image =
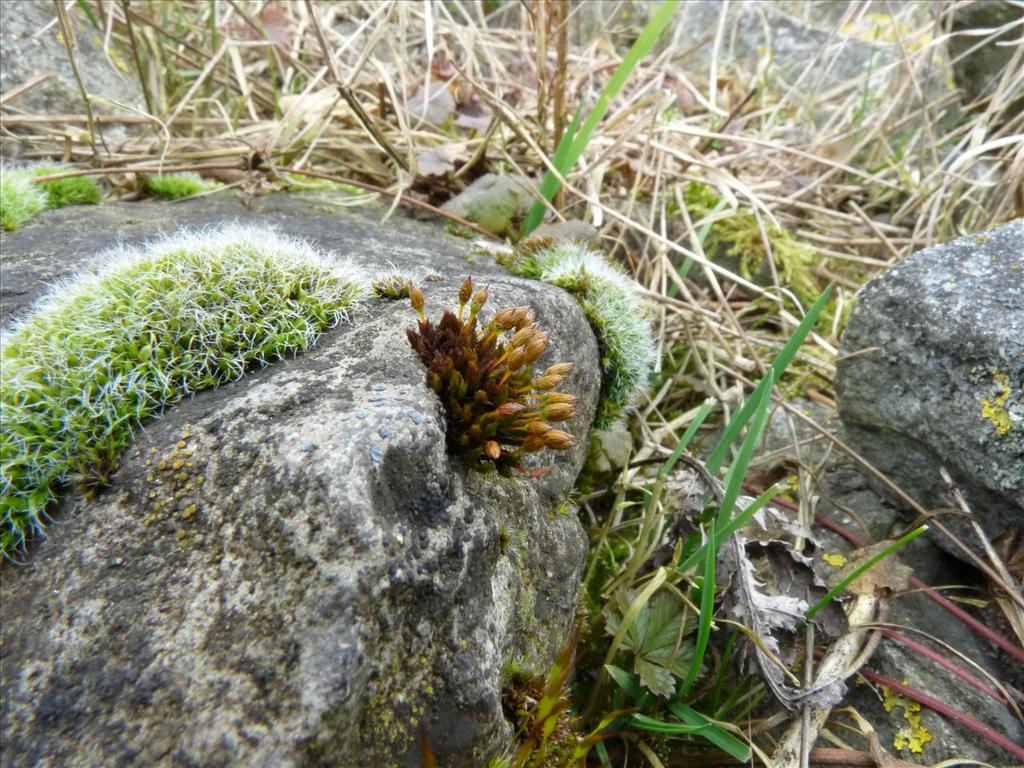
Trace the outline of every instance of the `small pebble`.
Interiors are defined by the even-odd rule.
[[[414,424],[420,425],[422,421],[422,416],[418,412],[414,411],[408,411],[407,414]]]
[[[372,385],[371,389],[374,391],[383,391],[386,387],[385,385],[381,383],[377,383],[377,384]]]
[[[310,452],[314,450],[318,447],[317,444],[310,442],[305,442],[300,449],[304,452]]]
[[[370,456],[374,463],[380,463],[382,456],[382,452],[380,448],[375,445],[370,451]]]
[[[389,428],[385,426],[381,426],[378,430],[379,436],[383,438],[388,438],[391,433]]]
[[[359,419],[364,419],[368,416],[368,412],[362,409],[358,409],[356,413],[356,417]]]

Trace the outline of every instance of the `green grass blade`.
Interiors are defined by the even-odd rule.
[[[764,492],[746,508],[742,512],[723,524],[719,521],[721,527],[716,533],[716,539],[721,542],[726,540],[744,525],[781,490],[776,484]],[[706,554],[706,550],[702,546],[678,566],[679,572],[685,572],[701,562]]]
[[[857,578],[884,558],[900,549],[915,538],[923,533],[928,529],[928,525],[923,525],[902,537],[856,569],[843,579],[830,591],[805,613],[805,618],[809,620]]]
[[[652,49],[670,20],[681,0],[664,0],[624,58],[621,64],[603,90],[578,135],[571,140],[562,158],[562,163],[553,163],[564,178],[583,153],[595,129],[604,116],[612,102],[622,89],[637,65]],[[544,201],[535,201],[523,226],[523,234],[528,235],[542,222],[546,208]],[[545,201],[550,201],[561,185],[560,179],[549,170],[546,174],[540,188],[541,195]],[[560,144],[555,156],[562,150]],[[562,144],[567,140],[563,137]]]
[[[695,681],[709,641],[714,609],[715,585],[715,568],[719,542],[726,540],[722,534],[732,521],[732,511],[740,494],[747,468],[766,425],[771,391],[774,384],[774,373],[770,370],[759,388],[762,392],[760,398],[756,401],[754,422],[726,476],[724,497],[716,519],[707,529],[707,537],[698,552],[704,551],[703,562],[704,566],[699,625],[693,660],[686,679],[676,696],[681,697],[687,694]]]
[[[813,327],[825,307],[832,288],[831,283],[821,294],[804,317],[774,361],[770,369],[775,381],[780,380],[784,371],[792,361],[803,342]],[[757,401],[760,396],[756,389],[747,400],[742,408],[730,421],[721,439],[712,452],[706,464],[708,470],[714,474],[721,467],[729,448],[737,438],[742,429],[753,414]]]
[[[658,473],[658,479],[664,479],[672,469],[703,422],[709,414],[713,405],[712,401],[708,400],[703,403],[691,423]]]
[[[616,666],[608,664],[605,668],[609,675],[616,684],[635,701],[641,701],[646,695],[644,690],[633,676],[624,670]]]
[[[688,693],[696,679],[708,645],[714,616],[715,582],[715,574],[716,556],[711,556],[704,559],[703,583],[701,593],[700,611],[697,638],[695,644],[694,655],[685,680],[677,692],[677,696],[682,697]],[[707,527],[707,536],[702,547],[705,552],[717,553],[718,546],[716,534],[716,524],[712,524]]]
[[[83,11],[93,28],[98,31],[102,31],[102,29],[89,6],[82,0],[77,0],[77,4],[82,11]]]
[[[641,714],[635,714],[630,717],[629,722],[632,726],[645,731],[664,734],[687,734],[702,733],[708,729],[708,725],[698,725],[694,726],[668,722],[660,720]]]
[[[703,726],[699,734],[742,763],[746,763],[750,755],[750,748],[746,743],[715,724],[705,716],[682,703],[677,702],[669,704],[670,711],[689,726]]]

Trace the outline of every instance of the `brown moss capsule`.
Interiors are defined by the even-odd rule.
[[[460,287],[459,298],[460,305],[465,305],[469,300],[472,294],[473,286],[471,278],[468,276]]]
[[[417,287],[410,287],[410,301],[421,317],[417,328],[407,328],[408,339],[427,367],[427,381],[444,405],[448,419],[447,440],[450,449],[476,467],[494,465],[504,473],[520,467],[524,453],[571,445],[569,434],[552,428],[546,419],[564,421],[573,415],[575,400],[571,395],[546,391],[556,386],[571,366],[565,363],[550,367],[547,376],[534,380],[532,365],[548,347],[550,337],[533,323],[534,315],[526,306],[500,309],[491,322],[480,328],[475,317],[489,298],[486,286],[473,295],[473,281],[468,277],[459,288],[459,315],[446,310],[436,325],[425,318],[423,293]],[[471,311],[467,319],[462,311],[471,300]],[[517,331],[511,340],[506,340],[503,332]]]
[[[553,429],[546,433],[545,438],[545,443],[547,447],[557,450],[565,450],[573,446],[572,436],[565,431]]]
[[[481,308],[485,305],[488,299],[488,290],[486,286],[479,290],[473,298],[471,306],[471,311],[474,315],[479,312]]]
[[[568,403],[557,403],[549,406],[545,410],[545,415],[548,420],[554,422],[566,421],[575,415],[575,409],[573,405]]]
[[[557,376],[564,377],[572,370],[572,363],[565,363],[558,363],[551,366],[544,372],[544,376]]]
[[[510,418],[517,415],[525,410],[527,408],[524,404],[516,402],[508,402],[503,404],[496,409],[498,414],[502,418]]]
[[[411,307],[422,317],[425,303],[424,296],[422,292],[419,288],[414,286],[409,291]]]

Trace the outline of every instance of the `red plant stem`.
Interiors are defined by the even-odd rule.
[[[993,631],[935,590],[929,587],[915,576],[910,576],[909,580],[910,584],[958,618],[970,628],[1024,664],[1024,648],[1020,647]],[[842,536],[858,547],[865,547],[868,543],[845,528],[818,513],[815,518],[818,523]],[[777,500],[780,505],[790,508],[793,506],[782,500]]]
[[[910,576],[909,581],[911,585],[959,619],[970,628],[994,644],[1024,664],[1024,649],[990,629],[958,606],[914,576]],[[858,536],[844,527],[819,513],[814,516],[816,522],[836,533],[858,547],[867,546],[870,542]],[[797,505],[775,496],[772,502],[791,511],[798,511]],[[745,486],[746,491],[756,496],[760,494],[757,490]]]
[[[1024,747],[1013,742],[1009,738],[983,723],[958,710],[951,707],[939,700],[915,690],[901,683],[876,673],[865,668],[861,668],[858,673],[870,681],[886,686],[891,690],[916,701],[949,719],[953,720],[987,739],[992,743],[1000,747],[1017,758],[1024,760]]]
[[[964,669],[927,647],[895,630],[884,630],[885,635],[900,642],[942,666],[957,676],[963,679],[979,690],[985,693],[1002,704],[1008,704],[1007,699],[996,690]]]

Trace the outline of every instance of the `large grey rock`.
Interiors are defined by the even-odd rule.
[[[659,44],[663,48],[670,45],[682,56],[673,57],[673,63],[685,67],[687,73],[708,74],[714,53],[714,42],[719,24],[724,24],[724,32],[717,55],[719,76],[756,71],[759,63],[770,57],[772,75],[780,75],[790,84],[803,77],[801,93],[813,93],[815,88],[833,86],[851,78],[877,76],[884,67],[898,60],[899,52],[895,45],[858,39],[835,30],[850,9],[848,4],[807,3],[788,4],[760,2],[756,0],[688,0],[680,4],[670,25]],[[573,29],[574,42],[585,46],[598,34],[607,35],[623,52],[633,43],[661,3],[653,0],[585,0],[576,11]],[[787,7],[793,10],[829,9],[802,17],[786,12]]]
[[[943,489],[939,466],[947,467],[990,537],[1024,521],[1024,220],[1018,220],[986,233],[957,240],[913,254],[862,289],[842,339],[837,369],[838,408],[851,444],[928,508],[955,506]],[[976,541],[961,519],[946,517],[967,542]]]
[[[490,307],[529,303],[554,340],[543,363],[570,359],[576,366],[563,388],[580,396],[581,414],[569,423],[578,445],[568,452],[538,457],[552,471],[536,479],[470,473],[446,454],[443,413],[403,332],[415,317],[405,302],[372,301],[301,356],[254,372],[235,384],[200,393],[147,423],[110,484],[93,498],[68,494],[46,541],[31,546],[27,565],[3,567],[3,766],[192,765],[296,766],[421,765],[420,727],[444,766],[482,766],[511,736],[500,705],[502,668],[513,657],[539,672],[546,668],[573,620],[587,539],[575,515],[559,511],[582,463],[599,388],[597,346],[581,312],[569,296],[547,285],[507,277],[500,269],[478,264],[473,277],[490,285]],[[331,196],[287,196],[256,199],[250,211],[228,196],[172,205],[127,204],[55,211],[3,238],[3,314],[21,308],[51,280],[121,237],[132,242],[171,226],[232,219],[270,222],[358,261],[441,278],[423,282],[430,313],[453,303],[466,267],[461,246],[429,227],[397,218],[381,228],[376,217],[341,208]]]
[[[953,64],[953,72],[956,83],[963,92],[966,101],[971,102],[991,94],[995,91],[1012,60],[1016,59],[1018,67],[1024,65],[1020,42],[1024,21],[1024,5],[1007,0],[976,0],[955,6],[951,26],[951,35],[947,43]],[[1018,104],[1024,97],[1017,97]]]
[[[50,0],[18,0],[0,4],[0,46],[3,52],[0,68],[0,92],[7,93],[41,74],[50,74],[51,78],[9,103],[14,110],[32,114],[85,114],[85,107],[70,65],[53,4]],[[108,58],[103,49],[103,33],[93,28],[77,3],[68,4],[68,13],[75,31],[77,65],[96,114],[119,113],[125,111],[117,103],[134,110],[145,110],[144,99],[129,51],[123,50],[113,43]],[[105,125],[101,131],[110,139],[125,135],[122,129]],[[5,153],[18,151],[17,142],[5,143]],[[87,131],[86,123],[74,123],[74,127]]]

